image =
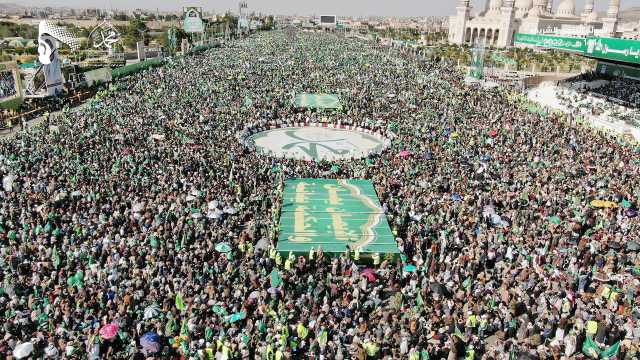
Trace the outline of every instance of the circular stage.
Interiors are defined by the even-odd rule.
[[[383,135],[361,128],[343,127],[301,126],[299,127],[287,127],[265,130],[252,134],[249,138],[258,152],[272,156],[319,161],[324,160],[337,160],[363,158],[372,153],[379,153],[388,145],[389,141]]]

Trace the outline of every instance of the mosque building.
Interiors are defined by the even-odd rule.
[[[600,18],[595,8],[595,0],[585,0],[585,5],[581,13],[576,12],[575,0],[561,0],[554,10],[554,0],[486,0],[485,7],[480,13],[475,16],[471,14],[470,0],[458,0],[456,15],[451,17],[449,23],[449,42],[455,44],[470,44],[483,43],[488,46],[505,47],[513,45],[515,33],[540,34],[583,37],[590,36],[615,37],[618,30],[620,4],[620,0],[610,0],[608,9],[604,18]]]

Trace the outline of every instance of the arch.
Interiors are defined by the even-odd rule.
[[[472,29],[469,27],[467,27],[465,31],[464,42],[465,43],[470,43],[471,41],[471,37]]]
[[[493,44],[493,29],[487,29],[486,33],[486,37],[485,41],[488,46],[492,46]]]
[[[475,44],[476,40],[478,36],[478,28],[473,28],[471,38],[471,44]]]
[[[497,45],[498,43],[500,31],[500,29],[496,29],[494,32],[493,45]]]

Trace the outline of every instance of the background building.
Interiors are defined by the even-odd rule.
[[[513,38],[516,33],[541,34],[551,34],[582,37],[591,36],[613,37],[617,36],[620,7],[620,0],[610,0],[608,9],[604,18],[599,17],[594,5],[595,0],[586,0],[584,8],[578,13],[576,9],[575,0],[561,0],[554,10],[554,0],[486,0],[485,7],[478,15],[472,16],[471,11],[470,0],[459,0],[455,16],[450,17],[449,28],[449,42],[456,44],[473,44],[478,41],[490,46],[504,47],[513,45]]]

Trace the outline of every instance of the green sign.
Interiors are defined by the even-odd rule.
[[[515,37],[515,44],[522,44],[574,52],[582,55],[599,59],[617,61],[635,64],[640,64],[640,41],[614,38],[606,38],[592,37],[580,38],[564,37],[548,35],[526,34],[518,33]]]
[[[499,53],[493,53],[492,58],[495,62],[501,63],[503,64],[515,66],[517,64],[515,60],[509,57]]]
[[[585,55],[603,59],[632,63],[640,64],[640,41],[636,40],[632,40],[612,38],[587,38],[587,47],[585,53]]]
[[[517,44],[523,44],[541,47],[551,48],[582,53],[583,53],[587,50],[586,42],[586,38],[579,38],[565,37],[546,35],[530,34],[516,33],[514,41]]]
[[[197,7],[188,7],[183,9],[184,15],[183,29],[187,33],[204,33],[204,24],[202,20],[202,9]]]
[[[366,257],[376,253],[382,255],[399,253],[397,245],[375,191],[371,182],[366,180],[298,179],[286,181],[284,190],[277,250],[285,256],[290,252],[307,255],[312,248],[316,250],[320,248],[327,254],[344,253],[348,246],[352,251],[357,249]]]

